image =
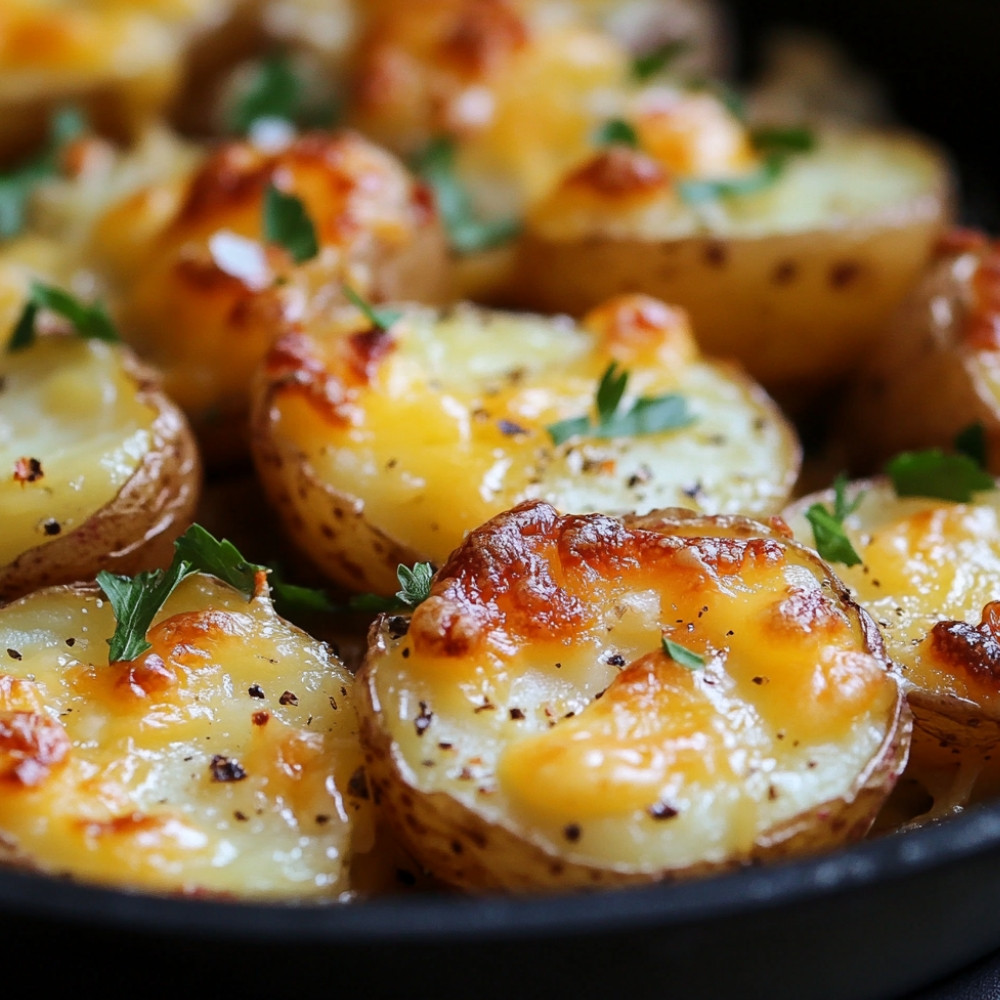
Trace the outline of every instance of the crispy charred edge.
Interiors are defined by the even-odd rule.
[[[420,229],[436,221],[434,203],[424,183],[409,175],[404,166],[390,154],[352,130],[343,129],[333,133],[306,132],[278,153],[264,153],[245,142],[231,141],[214,152],[194,175],[172,226],[183,227],[200,224],[227,209],[244,207],[260,199],[268,183],[281,184],[281,174],[298,166],[317,169],[322,173],[335,204],[333,211],[318,213],[315,219],[324,242],[344,242],[356,236],[359,225],[351,216],[348,203],[355,197],[372,197],[372,191],[396,180],[402,182],[405,204],[387,203],[392,215],[401,214],[405,224]]]
[[[429,598],[414,611],[410,631],[415,647],[426,654],[454,657],[470,654],[498,628],[529,638],[538,630],[552,636],[583,626],[590,616],[586,604],[564,583],[568,574],[578,576],[577,587],[596,573],[620,573],[645,562],[672,556],[689,541],[697,542],[719,574],[739,573],[746,563],[785,559],[789,553],[810,567],[819,582],[827,584],[840,609],[857,623],[866,652],[875,657],[888,673],[890,665],[878,627],[830,568],[816,553],[792,540],[784,523],[776,519],[770,526],[739,515],[709,516],[678,508],[655,511],[647,515],[616,518],[601,514],[559,515],[549,503],[526,500],[474,530],[444,564],[433,581]]]
[[[131,477],[104,509],[95,512],[75,529],[41,545],[28,549],[0,571],[0,600],[10,600],[46,586],[92,579],[102,569],[130,575],[142,570],[168,565],[172,556],[174,539],[190,525],[201,492],[202,468],[198,449],[183,412],[163,394],[157,373],[140,362],[129,349],[121,347],[121,362],[128,376],[135,382],[138,400],[156,411],[151,428],[151,445]]]

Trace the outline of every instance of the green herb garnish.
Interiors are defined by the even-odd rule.
[[[639,138],[633,126],[623,119],[611,119],[603,124],[594,134],[594,143],[599,146],[623,145],[633,148],[639,148]]]
[[[915,496],[944,499],[959,502],[969,502],[975,492],[995,489],[995,481],[977,461],[965,454],[947,454],[938,448],[917,452],[904,452],[888,462],[885,468],[898,497]]]
[[[682,645],[671,640],[664,636],[662,640],[662,647],[666,655],[685,668],[691,670],[696,670],[703,667],[707,661],[705,657]]]
[[[295,195],[282,192],[270,183],[265,192],[263,214],[263,227],[265,239],[286,249],[296,264],[305,263],[317,255],[319,248],[315,228],[302,200]]]
[[[335,116],[333,107],[330,103],[320,104],[310,99],[305,82],[295,71],[288,54],[278,53],[261,60],[245,89],[237,98],[228,115],[228,126],[231,131],[241,135],[250,132],[255,123],[263,119],[278,119],[297,126],[330,126]]]
[[[433,189],[440,214],[447,231],[452,249],[459,254],[469,254],[503,245],[515,237],[521,228],[519,222],[512,218],[485,220],[478,217],[468,193],[457,178],[455,170],[455,144],[450,138],[440,137],[433,140],[416,159],[413,166],[417,174]]]
[[[678,182],[678,191],[683,201],[692,205],[713,201],[723,197],[729,197],[753,194],[765,189],[772,185],[784,168],[784,158],[774,156],[769,158],[756,170],[748,174],[731,178],[699,179],[694,178],[682,179]]]
[[[987,443],[985,427],[982,422],[976,422],[964,428],[957,433],[953,442],[953,447],[956,452],[967,456],[982,468],[986,468],[988,457]]]
[[[821,557],[829,562],[836,562],[848,566],[859,565],[863,561],[853,546],[844,528],[844,521],[859,505],[864,495],[863,490],[859,492],[849,504],[846,499],[846,476],[839,474],[834,481],[834,502],[832,512],[819,502],[811,505],[804,515],[812,527],[816,551]]]
[[[809,152],[815,149],[817,140],[814,131],[804,127],[771,127],[763,126],[752,130],[750,134],[751,141],[755,148],[763,154],[785,156],[792,154]]]
[[[17,235],[23,227],[28,200],[35,187],[43,180],[59,175],[59,157],[66,146],[86,130],[86,121],[76,108],[64,108],[55,113],[50,123],[48,142],[43,151],[34,159],[11,171],[0,174],[0,240]]]
[[[300,614],[312,614],[337,611],[337,607],[324,590],[292,584],[285,580],[279,568],[273,564],[268,567],[270,571],[268,579],[272,600],[277,611],[283,618],[294,619]]]
[[[142,572],[133,577],[119,576],[106,571],[98,572],[96,579],[110,601],[117,620],[116,630],[109,642],[109,663],[132,660],[152,648],[146,636],[154,618],[179,583],[194,570],[190,565],[176,558],[166,572],[159,570]]]
[[[619,370],[616,362],[612,362],[602,375],[595,395],[596,421],[587,415],[560,421],[546,428],[555,445],[560,445],[574,436],[585,435],[604,439],[637,436],[681,428],[694,422],[694,417],[688,410],[685,398],[677,394],[669,394],[657,397],[639,397],[627,411],[620,408],[629,376],[627,371]]]
[[[348,284],[342,283],[342,289],[345,295],[365,316],[374,328],[386,332],[402,317],[403,313],[399,310],[392,310],[374,307],[368,302]]]
[[[113,323],[102,305],[98,302],[86,306],[69,293],[56,287],[33,281],[27,301],[8,344],[8,351],[16,351],[29,346],[36,339],[36,323],[38,312],[42,309],[46,309],[66,319],[78,335],[85,339],[98,339],[114,343],[120,339]]]
[[[632,60],[631,69],[633,78],[640,82],[645,82],[669,69],[679,57],[691,50],[691,42],[686,39],[672,39],[661,44],[648,51],[637,56]]]
[[[425,562],[418,562],[411,568],[403,564],[397,567],[397,578],[400,584],[400,590],[391,599],[372,594],[363,594],[352,597],[349,602],[348,609],[377,612],[403,610],[415,607],[427,599],[430,593],[430,586],[434,571],[432,564]]]

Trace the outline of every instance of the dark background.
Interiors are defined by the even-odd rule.
[[[729,4],[736,32],[740,77],[751,76],[759,66],[761,32],[772,25],[795,25],[819,30],[839,41],[861,68],[874,73],[886,86],[890,102],[900,121],[939,140],[954,156],[960,183],[963,221],[978,224],[994,234],[1000,232],[1000,154],[997,150],[1000,119],[1000,0],[751,0]]]

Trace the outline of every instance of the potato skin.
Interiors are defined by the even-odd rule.
[[[882,461],[903,450],[950,446],[958,432],[974,423],[982,423],[986,432],[989,470],[1000,475],[1000,381],[996,375],[1000,348],[996,332],[1000,316],[1000,249],[983,234],[974,231],[954,230],[940,243],[934,263],[897,311],[852,384],[835,425],[838,440],[859,473],[874,471]]]
[[[399,637],[416,624],[398,616],[383,615],[371,627],[367,659],[356,679],[368,778],[380,807],[402,841],[438,878],[465,889],[513,891],[634,884],[669,878],[691,877],[834,846],[864,834],[902,769],[909,746],[910,716],[901,692],[896,690],[882,742],[844,796],[813,804],[787,820],[759,833],[748,853],[703,860],[678,868],[593,863],[553,849],[527,824],[514,815],[489,813],[490,794],[485,795],[481,809],[445,790],[430,788],[419,771],[433,775],[441,765],[425,769],[393,738],[390,717],[395,708],[379,694],[386,691],[394,704],[400,699],[414,710],[416,697],[428,697],[428,689],[418,688],[420,694],[387,681],[388,688],[380,687],[376,676]],[[686,511],[671,510],[625,521],[630,528],[694,537],[707,533],[723,539],[770,538],[802,551],[778,531],[741,517],[697,517]],[[454,620],[445,615],[449,631],[440,638],[442,650],[471,639],[481,606],[471,602]],[[869,617],[840,592],[838,599],[852,609],[867,648],[880,656],[881,638]],[[462,556],[458,552],[435,578],[429,601],[446,599]],[[431,722],[445,695],[435,688],[439,700],[420,703],[429,739],[434,739]],[[527,503],[495,520],[517,522],[531,513]],[[477,654],[487,673],[491,655],[479,649]],[[490,593],[491,581],[475,576],[484,594]],[[501,559],[519,562],[519,554],[504,549]],[[445,656],[438,667],[448,676],[452,667]],[[827,567],[816,560],[820,572],[835,580]],[[489,783],[489,763],[484,776],[474,780]],[[502,702],[490,716],[505,714]],[[472,536],[464,549],[476,542]]]
[[[603,298],[624,291],[642,291],[688,309],[705,352],[737,359],[780,400],[794,406],[818,386],[835,383],[855,367],[880,334],[885,321],[919,275],[951,214],[950,181],[936,151],[912,139],[885,139],[886,150],[897,149],[933,178],[920,196],[859,215],[838,215],[832,207],[827,225],[796,230],[762,212],[755,231],[712,222],[691,225],[689,232],[657,238],[654,222],[640,228],[629,216],[641,209],[634,202],[666,196],[668,181],[651,173],[653,160],[623,168],[615,167],[615,184],[627,183],[627,189],[601,195],[604,221],[589,228],[583,220],[566,231],[547,218],[557,212],[557,203],[529,220],[520,250],[515,297],[521,307],[578,314]],[[589,180],[595,193],[612,178],[593,175]],[[621,219],[612,226],[615,202],[621,202]],[[868,138],[860,144],[877,148],[881,140]]]
[[[202,464],[192,432],[181,410],[164,394],[158,376],[129,352],[123,351],[123,365],[135,383],[138,401],[155,408],[156,415],[151,429],[152,443],[137,469],[112,502],[71,531],[43,545],[28,549],[6,566],[0,567],[0,600],[10,600],[46,586],[91,579],[102,569],[126,575],[168,565],[173,555],[173,540],[189,527],[201,492]]]
[[[934,798],[933,816],[947,813],[1000,791],[1000,771],[993,760],[1000,737],[1000,702],[996,697],[1000,652],[996,639],[1000,608],[994,601],[1000,582],[1000,490],[984,491],[965,504],[928,497],[899,497],[886,476],[852,481],[845,490],[849,502],[858,500],[857,508],[845,519],[845,530],[863,563],[836,568],[856,599],[881,625],[888,654],[902,681],[914,719],[913,739],[906,776],[920,783]],[[832,510],[834,490],[824,490],[796,500],[781,514],[802,542],[813,541],[804,513],[817,502]]]
[[[428,561],[438,566],[469,530],[522,499],[543,496],[562,510],[638,511],[685,502],[708,513],[746,511],[765,516],[775,511],[790,493],[800,466],[800,448],[793,429],[764,391],[735,366],[699,356],[684,313],[647,296],[621,296],[592,311],[578,326],[560,318],[482,309],[466,304],[442,312],[408,305],[395,328],[380,333],[350,324],[292,334],[278,341],[257,373],[252,422],[253,452],[263,486],[295,545],[330,578],[347,589],[395,594],[397,565]],[[682,394],[696,419],[682,426],[606,438],[585,431],[556,443],[548,425],[589,411],[602,375],[612,361],[628,372],[634,397]]]

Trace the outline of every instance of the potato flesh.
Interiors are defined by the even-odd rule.
[[[587,437],[555,447],[546,426],[591,412],[598,380],[613,357],[608,346],[595,331],[537,317],[459,308],[441,316],[429,310],[411,309],[391,333],[396,346],[383,357],[371,384],[352,395],[348,422],[333,420],[294,389],[278,391],[270,410],[271,434],[297,448],[320,482],[363,503],[367,520],[428,559],[441,562],[472,528],[525,498],[542,497],[564,511],[637,510],[683,505],[713,512],[772,512],[789,490],[797,472],[797,446],[785,422],[757,388],[727,368],[696,358],[676,358],[671,365],[644,358],[620,363],[631,372],[625,409],[639,396],[682,393],[696,419],[686,428],[605,440]],[[323,552],[324,496],[318,491],[312,497],[291,499],[318,540],[313,552]]]
[[[7,649],[0,681],[0,727],[26,715],[69,742],[64,757],[45,764],[42,753],[21,754],[6,740],[0,743],[4,793],[0,800],[0,841],[30,867],[90,881],[156,891],[223,893],[258,899],[334,897],[348,887],[347,867],[353,843],[364,846],[371,833],[368,805],[350,790],[350,780],[361,762],[349,689],[352,679],[324,646],[278,619],[266,598],[251,600],[211,577],[194,576],[180,584],[149,633],[156,655],[109,666],[107,641],[115,625],[111,607],[95,593],[59,588],[40,591],[0,610],[0,646]],[[238,765],[246,777],[233,779],[232,765]]]
[[[395,639],[390,622],[360,677],[369,685],[403,777],[421,796],[448,795],[491,823],[502,825],[553,855],[596,867],[652,873],[749,858],[771,832],[823,802],[849,801],[895,725],[899,696],[896,684],[869,650],[857,613],[841,603],[829,577],[800,550],[772,543],[694,538],[650,543],[640,564],[587,550],[584,569],[552,555],[557,545],[575,552],[605,531],[594,516],[587,530],[542,547],[549,567],[523,566],[518,546],[496,549],[511,590],[470,570],[485,598],[495,593],[499,611],[483,625],[474,596],[466,604],[448,574],[462,563],[459,553],[437,580],[433,598],[415,612],[407,635]],[[577,620],[529,615],[517,602],[534,587],[543,590],[552,579],[551,603],[584,606]],[[659,652],[662,634],[707,657],[704,669],[688,669]],[[470,649],[446,653],[435,621],[454,622],[462,615],[454,635],[470,638]],[[725,551],[741,569],[718,560]]]
[[[0,357],[0,375],[4,380],[0,398],[0,468],[7,470],[0,482],[0,518],[5,526],[0,536],[0,565],[6,565],[24,551],[42,545],[83,524],[87,519],[110,504],[124,484],[134,475],[151,444],[157,409],[137,396],[135,377],[125,369],[121,352],[112,345],[92,340],[57,338],[38,341],[29,348]],[[35,459],[41,464],[41,476],[32,482],[14,475],[16,464],[23,458]]]
[[[924,695],[956,698],[976,702],[982,710],[1000,719],[1000,691],[994,678],[964,669],[936,654],[930,632],[939,621],[959,621],[979,625],[985,606],[998,598],[1000,575],[1000,492],[979,493],[969,504],[919,497],[899,498],[885,480],[860,483],[865,493],[857,510],[845,521],[845,528],[864,563],[852,567],[837,565],[837,572],[881,627],[889,657],[900,667],[909,687]],[[802,515],[811,502],[831,503],[830,494],[819,494],[797,502],[787,518],[799,539],[811,544],[812,531]]]

